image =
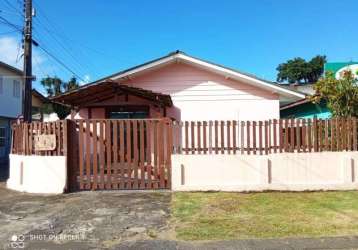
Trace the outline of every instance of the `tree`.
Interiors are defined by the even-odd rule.
[[[41,84],[45,89],[49,97],[51,97],[62,94],[62,93],[73,90],[79,87],[79,85],[76,78],[74,77],[73,77],[67,82],[62,81],[61,79],[55,76],[56,77],[47,77],[41,80]],[[57,114],[60,119],[64,119],[70,112],[70,108],[67,107],[63,105],[54,103],[53,105],[52,103],[53,109],[53,111]]]
[[[354,76],[351,71],[345,71],[341,79],[335,79],[333,72],[326,72],[325,77],[319,80],[314,87],[316,91],[316,95],[311,98],[313,102],[318,103],[323,99],[327,100],[327,105],[331,112],[334,117],[349,117],[358,115],[358,91],[357,80]]]
[[[324,64],[326,61],[326,56],[319,55],[314,57],[308,62],[304,59],[299,57],[289,60],[285,63],[280,63],[276,69],[278,71],[277,78],[277,82],[300,83],[313,83],[317,81],[322,76],[323,72]]]

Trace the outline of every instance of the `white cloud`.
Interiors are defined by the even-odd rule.
[[[22,54],[22,50],[21,45],[15,38],[11,37],[2,37],[4,38],[0,38],[0,61],[2,61],[10,65],[21,69],[22,67],[22,57],[20,61],[19,59]]]
[[[9,36],[0,38],[0,61],[4,62],[10,65],[22,70],[23,66],[23,51],[22,46],[20,41],[14,37]],[[33,64],[33,73],[37,78],[39,80],[47,75],[53,74],[54,68],[48,64],[46,59],[40,52],[33,48],[33,54],[32,58]]]
[[[79,85],[81,86],[90,82],[91,78],[90,75],[84,75],[83,80],[85,81],[79,81]]]

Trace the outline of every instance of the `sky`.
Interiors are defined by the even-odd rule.
[[[278,64],[295,57],[302,57],[308,60],[317,54],[326,55],[329,62],[358,60],[358,31],[357,20],[358,0],[352,0],[192,0],[171,1],[167,0],[70,0],[53,1],[43,0],[33,0],[36,13],[34,20],[34,39],[53,56],[48,55],[40,48],[34,48],[34,73],[37,79],[33,86],[40,88],[39,80],[46,76],[57,76],[66,81],[75,74],[83,84],[165,55],[172,51],[181,50],[190,55],[241,70],[275,82]],[[0,60],[22,68],[21,51],[21,35],[0,21]],[[0,16],[22,27],[21,0],[0,0]]]

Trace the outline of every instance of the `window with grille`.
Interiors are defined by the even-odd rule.
[[[20,98],[21,91],[20,82],[21,81],[15,80],[13,82],[13,96],[17,98]]]

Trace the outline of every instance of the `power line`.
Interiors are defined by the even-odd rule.
[[[37,46],[42,50],[48,55],[70,72],[77,78],[85,82],[85,80],[77,74],[70,68],[64,63],[50,52],[47,49],[40,45]]]
[[[15,29],[21,33],[23,32],[21,28],[21,26],[19,26],[15,24],[14,24],[5,18],[1,16],[0,17],[0,23],[2,23],[6,25]]]

